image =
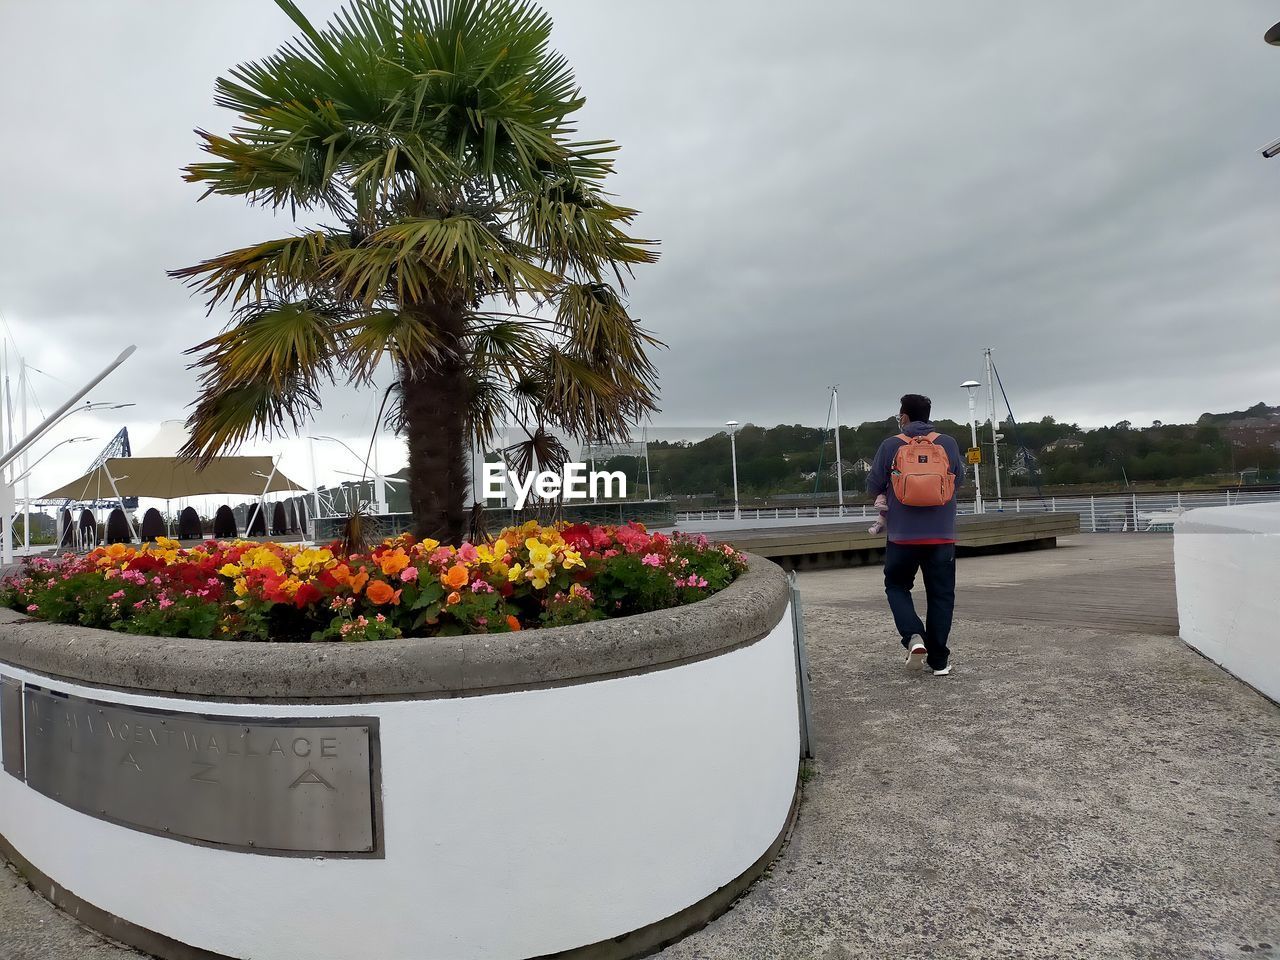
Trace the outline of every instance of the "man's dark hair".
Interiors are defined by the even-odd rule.
[[[920,421],[925,422],[929,421],[931,412],[931,402],[928,397],[916,394],[906,394],[901,399],[901,413],[906,414],[912,422]]]

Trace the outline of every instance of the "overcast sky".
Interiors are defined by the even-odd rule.
[[[840,383],[843,422],[887,418],[905,390],[931,394],[938,414],[964,419],[963,379],[981,378],[981,347],[991,345],[1018,419],[1050,415],[1087,424],[1191,420],[1201,412],[1280,402],[1280,336],[1276,335],[1280,159],[1262,160],[1256,149],[1280,134],[1280,51],[1261,39],[1278,14],[1274,3],[1079,2],[825,2],[548,0],[558,48],[571,60],[587,98],[581,131],[621,142],[616,193],[643,212],[637,232],[661,240],[662,261],[642,270],[631,289],[632,312],[663,339],[661,426],[825,421],[828,384]],[[88,432],[104,441],[123,422],[141,445],[162,419],[182,417],[196,387],[181,352],[223,325],[164,271],[294,228],[290,222],[226,197],[196,202],[200,189],[179,180],[180,167],[199,158],[193,127],[225,132],[234,117],[212,106],[213,79],[235,63],[264,56],[296,31],[271,0],[225,0],[203,5],[145,0],[0,0],[0,307],[45,411],[131,341],[140,351],[92,397],[137,403],[122,420],[69,422],[58,437]],[[377,397],[334,390],[318,429],[367,442]],[[84,466],[97,442],[59,450],[38,468],[39,483],[58,484]],[[288,443],[286,468],[310,480],[301,445]],[[329,0],[298,0],[310,17],[323,21],[338,5]],[[404,462],[395,442],[385,442],[384,467]],[[352,466],[324,456],[322,474]]]

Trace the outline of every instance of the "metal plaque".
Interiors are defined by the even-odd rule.
[[[121,825],[190,842],[282,855],[381,856],[380,785],[377,718],[256,719],[186,714],[98,702],[26,685],[24,690],[26,781],[31,788],[74,809]]]
[[[0,763],[5,772],[20,780],[24,779],[22,685],[19,681],[12,678],[0,676]]]

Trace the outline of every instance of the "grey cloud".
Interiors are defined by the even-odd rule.
[[[659,355],[665,424],[821,422],[827,384],[840,382],[846,422],[880,418],[906,388],[926,391],[947,415],[964,416],[959,380],[979,374],[981,346],[993,346],[1018,416],[1051,414],[1088,423],[1190,418],[1203,411],[1278,401],[1274,222],[1280,161],[1262,161],[1255,148],[1280,133],[1274,97],[1280,54],[1260,39],[1276,15],[1268,3],[1169,6],[1150,0],[1122,4],[673,2],[628,3],[549,0],[558,46],[574,65],[588,99],[580,130],[622,142],[616,192],[643,212],[637,231],[662,240],[663,261],[640,272],[630,290],[633,309],[671,348]],[[0,153],[0,308],[29,352],[70,382],[132,338],[142,344],[127,386],[156,418],[180,416],[195,387],[180,352],[222,325],[163,271],[294,227],[290,220],[219,198],[197,204],[198,189],[178,180],[179,167],[199,157],[192,127],[226,130],[233,119],[212,107],[212,81],[231,64],[266,54],[294,30],[269,0],[231,0],[207,7],[135,1],[91,5],[62,1],[0,9],[0,103],[13,144]],[[323,420],[332,430],[358,417],[369,399],[337,388]],[[337,4],[302,2],[320,20]]]

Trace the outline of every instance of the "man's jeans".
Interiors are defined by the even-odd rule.
[[[886,593],[898,631],[904,639],[916,635],[923,635],[929,666],[936,669],[947,665],[949,657],[948,639],[952,623],[955,598],[955,544],[899,544],[888,541],[885,556],[884,573]],[[921,572],[927,600],[926,623],[922,623],[914,607],[911,592],[917,570]]]

